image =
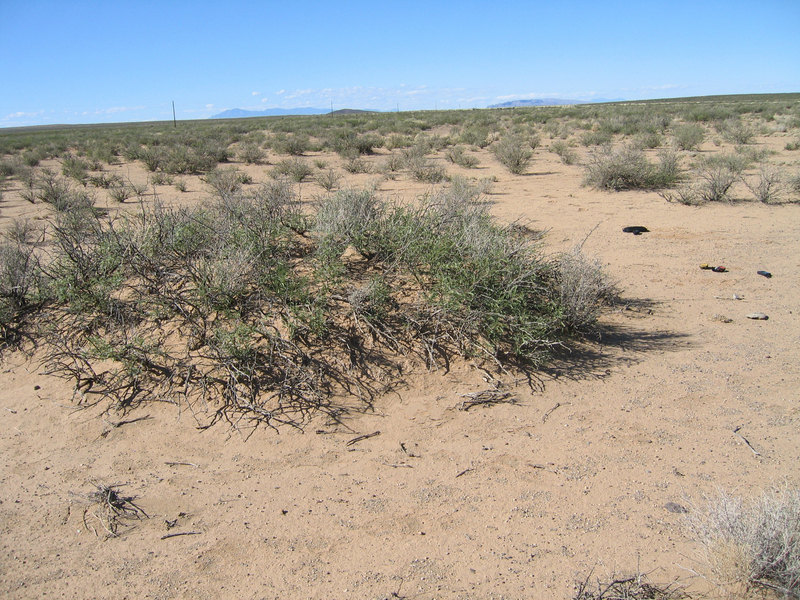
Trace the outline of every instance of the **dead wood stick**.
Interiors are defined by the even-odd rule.
[[[189,535],[198,535],[202,533],[203,532],[195,531],[191,531],[187,532],[177,532],[169,534],[164,535],[159,539],[163,540],[174,537]]]
[[[762,456],[759,452],[755,450],[748,440],[739,434],[738,432],[743,426],[737,426],[733,431],[734,435],[735,435],[743,441],[756,456]]]
[[[458,478],[464,475],[469,472],[473,471],[475,469],[473,468],[467,468],[456,475],[455,478]]]
[[[376,431],[371,433],[362,435],[352,439],[346,442],[346,446],[351,446],[361,441],[380,435],[381,431]]]
[[[542,422],[546,422],[550,415],[557,409],[562,406],[568,405],[572,403],[567,402],[563,403],[557,402],[555,406],[554,406],[550,409],[543,415]]]
[[[198,468],[199,468],[199,465],[195,464],[196,463],[184,462],[174,462],[168,461],[164,463],[168,466],[192,466]]]
[[[536,463],[526,463],[527,466],[534,469],[538,469],[547,471],[556,474],[561,474],[556,470],[552,469],[542,464]]]

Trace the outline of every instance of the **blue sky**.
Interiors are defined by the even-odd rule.
[[[252,109],[312,107],[405,110],[482,107],[507,100],[537,97],[639,99],[719,94],[800,92],[800,0],[639,0],[453,1],[449,0],[295,1],[170,1],[0,0],[0,127],[57,123],[91,123],[171,119],[174,100],[179,119],[205,118],[230,108]]]

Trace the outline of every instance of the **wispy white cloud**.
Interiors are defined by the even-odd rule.
[[[115,107],[104,109],[96,110],[96,114],[114,114],[133,111],[146,109],[146,107],[142,105],[141,106],[125,107]]]
[[[398,107],[403,110],[432,109],[437,106],[444,107],[452,107],[468,102],[473,103],[477,101],[485,106],[485,102],[489,97],[485,94],[480,94],[481,90],[471,90],[462,87],[454,88],[431,88],[426,85],[411,86],[406,84],[391,87],[362,87],[358,86],[341,88],[308,88],[292,90],[282,90],[277,94],[282,96],[278,108],[328,107],[331,103],[336,107],[382,110],[390,110]]]
[[[23,119],[33,118],[44,114],[45,112],[43,109],[42,111],[32,112],[25,112],[21,111],[9,114],[3,117],[0,120],[5,121],[9,121]]]
[[[259,92],[254,91],[253,93],[252,91],[252,96],[258,96],[262,94]]]

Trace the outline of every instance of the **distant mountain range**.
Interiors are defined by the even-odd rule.
[[[299,115],[313,115],[329,113],[330,109],[310,108],[298,108],[292,109],[270,108],[260,111],[255,111],[240,109],[237,108],[224,111],[211,117],[212,119],[233,118],[261,117],[270,116]]]
[[[507,108],[518,107],[541,106],[573,105],[578,104],[601,103],[625,101],[622,99],[605,99],[599,98],[588,101],[575,100],[569,99],[547,98],[533,99],[516,100],[488,106],[488,108]]]
[[[297,115],[311,115],[330,114],[331,110],[309,107],[292,109],[270,108],[259,111],[240,109],[228,109],[209,118],[213,119],[240,118]],[[625,101],[621,99],[596,99],[589,101],[553,98],[538,98],[531,99],[516,100],[488,106],[487,108],[501,108],[568,105]],[[334,115],[376,112],[381,111],[374,111],[351,109],[341,109],[333,112]]]

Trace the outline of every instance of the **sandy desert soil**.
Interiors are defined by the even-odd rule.
[[[335,426],[320,420],[302,430],[261,428],[249,437],[222,424],[200,432],[190,411],[168,403],[150,404],[125,416],[75,406],[69,383],[44,375],[38,364],[20,353],[3,355],[0,387],[0,596],[11,598],[486,599],[571,598],[577,579],[640,570],[663,584],[677,578],[697,591],[708,590],[696,547],[686,533],[680,507],[690,511],[719,488],[746,496],[776,485],[800,483],[800,205],[768,206],[749,201],[693,207],[671,204],[650,192],[604,193],[581,187],[582,170],[539,148],[527,175],[511,176],[484,150],[478,169],[447,168],[471,177],[497,177],[491,197],[497,218],[547,230],[545,252],[565,251],[586,238],[584,250],[601,258],[624,292],[625,301],[604,315],[597,335],[560,353],[551,367],[513,389],[518,403],[459,410],[466,394],[488,388],[484,373],[468,363],[411,375],[403,388],[380,399],[373,412]],[[89,499],[96,485],[115,485],[148,516],[128,521],[118,537],[108,537],[100,507]],[[14,217],[46,215],[41,206],[28,204],[7,190],[0,211],[0,227]],[[380,184],[383,195],[409,197],[429,189],[404,175]],[[166,202],[196,202],[207,193],[198,178],[188,178],[190,192],[182,195],[167,185],[156,188]],[[778,158],[796,166],[799,157],[782,149],[786,139],[759,137],[759,144],[782,152]],[[115,168],[144,182],[147,174],[135,164]],[[621,232],[626,225],[645,225],[651,232],[637,237]],[[270,166],[239,166],[259,181]],[[348,176],[349,185],[362,185],[375,175]],[[724,274],[699,269],[700,263],[726,266]],[[756,322],[744,315],[765,312],[770,320]],[[320,192],[311,182],[303,187],[304,197]],[[332,167],[341,161],[333,154],[322,156]],[[772,272],[770,280],[755,274],[759,269]],[[350,444],[358,435],[381,433]]]

